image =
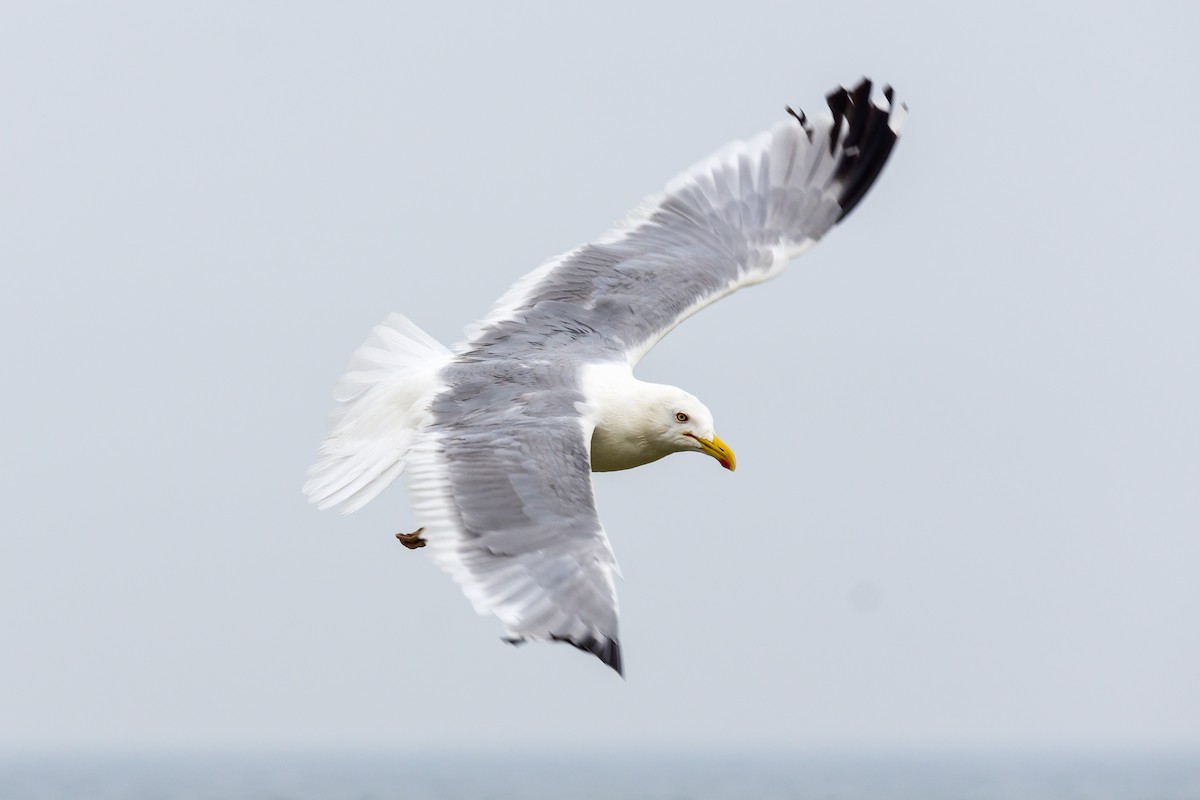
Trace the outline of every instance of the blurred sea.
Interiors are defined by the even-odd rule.
[[[762,799],[865,800],[1200,800],[1200,756],[1053,758],[813,757],[704,755],[682,756],[559,756],[538,755],[429,757],[253,756],[189,756],[0,758],[0,797],[4,800],[440,800],[592,800],[749,800]]]

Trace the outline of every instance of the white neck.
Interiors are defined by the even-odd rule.
[[[664,446],[660,438],[654,435],[657,429],[652,423],[652,412],[656,407],[655,401],[666,387],[641,381],[633,377],[632,369],[623,363],[587,364],[581,374],[581,385],[588,404],[588,412],[595,426],[591,439],[591,463],[593,471],[611,471],[631,468],[655,461],[675,451]]]

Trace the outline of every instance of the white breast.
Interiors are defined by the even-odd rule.
[[[652,437],[654,427],[648,423],[655,386],[635,379],[628,364],[614,363],[585,364],[581,369],[581,388],[586,400],[586,415],[594,426],[590,441],[590,458],[593,471],[612,471],[628,469],[658,460],[671,452]]]

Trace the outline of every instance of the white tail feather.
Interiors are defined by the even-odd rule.
[[[450,351],[400,314],[393,314],[373,329],[366,341],[354,352],[344,374],[334,388],[334,399],[340,404],[329,417],[328,432],[308,473],[303,493],[322,510],[340,504],[345,514],[362,508],[401,474],[416,432],[426,423],[430,401],[441,388],[437,373],[452,358]]]

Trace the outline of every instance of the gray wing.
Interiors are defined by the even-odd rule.
[[[887,86],[875,97],[866,78],[852,90],[840,88],[826,97],[829,113],[811,121],[790,109],[793,118],[746,142],[737,142],[676,178],[662,195],[648,200],[622,227],[533,271],[511,288],[483,321],[470,328],[458,352],[469,355],[512,355],[564,348],[587,358],[638,360],[673,327],[699,309],[742,286],[772,278],[852,210],[877,178],[899,134],[905,111]]]
[[[587,444],[592,431],[576,407],[584,401],[575,384],[576,366],[494,359],[477,363],[458,361],[445,367],[440,375],[448,387],[432,401],[432,420],[409,455],[410,491],[428,543],[427,553],[458,582],[478,613],[498,616],[509,640],[544,639],[565,641],[594,654],[620,674],[622,670],[614,574],[616,562],[594,506]]]

